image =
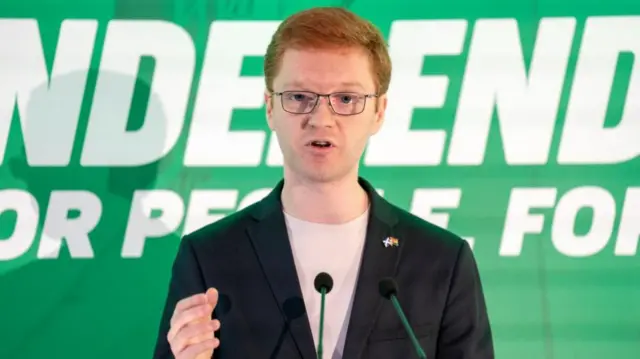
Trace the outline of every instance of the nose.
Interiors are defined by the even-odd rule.
[[[320,97],[316,106],[310,116],[308,124],[312,126],[319,127],[329,127],[333,126],[335,122],[334,117],[334,113],[329,102],[328,98],[324,97]]]

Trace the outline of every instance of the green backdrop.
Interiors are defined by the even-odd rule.
[[[640,157],[640,3],[635,0],[583,1],[572,0],[328,1],[238,0],[7,0],[0,2],[0,358],[150,358],[172,262],[181,235],[259,199],[278,181],[282,172],[277,147],[265,125],[262,98],[262,55],[272,29],[289,13],[315,5],[344,5],[376,22],[388,38],[395,67],[385,130],[370,142],[361,171],[389,200],[470,240],[483,276],[498,358],[640,358]]]

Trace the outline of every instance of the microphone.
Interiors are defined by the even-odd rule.
[[[321,294],[321,309],[320,313],[318,341],[317,354],[317,359],[322,359],[323,349],[323,339],[324,319],[325,297],[331,290],[333,286],[333,279],[328,273],[322,272],[317,275],[314,281],[314,286],[317,291]]]
[[[417,354],[420,359],[428,359],[423,349],[421,348],[413,330],[410,325],[405,315],[397,298],[398,289],[397,284],[393,278],[386,277],[379,282],[379,291],[381,296],[391,301],[402,323],[410,338],[414,348]]]

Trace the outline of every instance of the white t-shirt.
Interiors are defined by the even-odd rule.
[[[369,210],[350,222],[339,224],[323,224],[304,221],[293,217],[285,212],[285,218],[299,280],[316,348],[318,343],[321,296],[314,288],[314,279],[319,272],[327,272],[333,279],[333,289],[326,295],[323,344],[324,359],[341,359],[344,347],[355,287],[357,281],[361,258],[366,235]]]

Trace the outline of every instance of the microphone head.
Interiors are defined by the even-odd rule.
[[[317,275],[314,281],[314,286],[317,291],[320,292],[322,288],[325,288],[327,294],[328,293],[330,292],[333,286],[333,280],[331,276],[327,273],[323,272]]]
[[[398,289],[396,281],[393,278],[387,277],[380,280],[379,285],[379,291],[380,295],[387,299],[390,299],[392,295],[397,295]]]

